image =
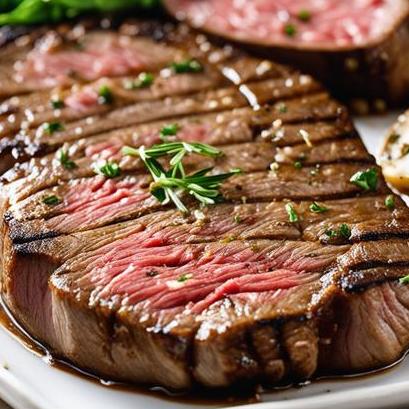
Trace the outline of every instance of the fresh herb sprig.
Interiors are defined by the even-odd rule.
[[[407,276],[402,277],[399,279],[399,283],[405,285],[409,284],[409,275],[405,275]]]
[[[186,174],[182,161],[185,155],[193,153],[210,157],[217,157],[222,155],[221,151],[209,145],[200,143],[176,142],[155,145],[148,149],[142,146],[138,149],[127,147],[123,147],[123,154],[127,155],[140,157],[151,174],[153,178],[153,182],[150,187],[151,194],[163,204],[167,204],[173,202],[180,211],[184,213],[189,211],[180,198],[181,193],[186,193],[192,196],[201,203],[205,205],[215,204],[221,197],[219,189],[222,183],[232,176],[242,172],[238,169],[234,169],[227,173],[215,175],[208,175],[212,168],[207,168],[190,175]],[[158,162],[158,159],[167,156],[171,157],[169,170],[165,170],[163,166]]]

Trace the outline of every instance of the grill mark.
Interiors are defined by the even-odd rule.
[[[302,157],[302,165],[313,166],[322,164],[359,163],[372,163],[373,159],[366,151],[361,142],[353,133],[340,134],[340,137],[325,139],[315,144],[313,148],[308,148],[303,141],[295,145],[288,145],[280,147],[262,138],[258,138],[255,142],[247,142],[236,144],[215,145],[228,154],[230,149],[239,153],[242,150],[257,153],[256,147],[264,148],[260,157],[260,162],[251,162],[253,157],[249,157],[250,162],[246,162],[245,154],[236,158],[243,159],[244,163],[236,160],[235,155],[227,155],[220,159],[214,160],[207,158],[193,157],[187,159],[187,167],[193,169],[199,167],[214,167],[223,171],[228,171],[232,168],[239,167],[245,172],[251,172],[268,169],[272,162],[277,162],[281,164],[293,164]],[[24,169],[24,164],[18,166],[13,170],[4,175],[3,179],[8,179],[12,183],[30,176],[32,172],[39,175],[36,181],[37,190],[49,188],[60,182],[95,176],[91,165],[98,159],[86,156],[86,150],[94,145],[80,148],[78,153],[70,156],[79,166],[70,173],[60,169],[53,169],[54,154],[41,158],[41,167],[31,162]],[[145,169],[140,161],[135,158],[125,158],[118,152],[108,159],[119,162],[123,175],[131,175],[137,173],[144,173]],[[345,151],[338,156],[337,152],[326,157],[319,153],[319,149],[336,148],[336,144],[344,140],[349,140],[348,145],[339,147]],[[310,160],[315,155],[319,155],[316,160]],[[108,144],[101,153],[105,152],[109,148]],[[115,149],[120,151],[119,142]],[[299,150],[298,154],[292,150]],[[15,192],[17,199],[19,193]]]
[[[24,165],[24,161],[54,152],[68,142],[73,146],[89,139],[94,139],[101,138],[101,141],[114,137],[113,134],[123,131],[127,133],[137,133],[140,128],[146,128],[147,124],[134,127],[126,127],[106,132],[89,135],[86,139],[78,137],[78,139],[73,139],[67,142],[63,140],[59,143],[55,143],[55,139],[52,144],[44,142],[30,142],[30,140],[21,140],[17,139],[11,140],[7,139],[0,141],[0,157],[3,157],[0,167],[0,174],[4,173],[8,169],[13,171],[12,167],[15,163],[16,166]],[[352,129],[350,122],[342,122],[338,125],[338,121],[330,122],[327,120],[332,119],[331,115],[323,115],[322,117],[312,116],[310,120],[306,121],[304,117],[298,117],[287,120],[284,117],[282,129],[292,129],[298,125],[302,128],[307,128],[316,124],[319,126],[334,126],[334,137],[329,135],[318,142],[318,144],[326,140],[352,137],[357,135]],[[262,132],[267,130],[269,127],[253,123],[250,120],[242,122],[248,126],[253,136],[253,140],[266,140],[261,137]],[[286,141],[287,137],[272,142],[274,146],[282,147],[300,145],[304,143],[300,137],[291,139]],[[203,114],[201,117],[196,115],[185,117],[186,121],[205,120],[208,114]],[[211,144],[215,146],[230,146],[229,140],[223,141],[212,140]],[[170,118],[169,121],[160,122],[157,127],[158,129],[165,124],[169,122],[177,122],[177,118]],[[6,172],[0,179],[7,180],[8,177]],[[233,120],[227,122],[224,126],[235,121]],[[211,132],[216,132],[218,128],[216,127]],[[185,126],[189,127],[188,121]],[[313,142],[316,138],[312,136]],[[89,146],[87,142],[84,146]],[[219,113],[223,115],[223,111]],[[153,122],[152,127],[155,126]]]
[[[314,176],[310,174],[318,169],[314,166],[306,166],[301,169],[296,169],[291,165],[284,165],[275,173],[268,171],[255,171],[234,177],[223,184],[221,191],[226,200],[234,202],[241,202],[244,196],[250,201],[280,199],[307,200],[342,197],[342,195],[353,196],[364,193],[360,189],[349,182],[349,177],[363,167],[358,164],[349,164],[338,163],[322,165]],[[75,191],[74,186],[86,188],[86,182],[92,182],[88,187],[95,186],[93,191],[98,192],[103,187],[111,186],[115,189],[121,188],[121,184],[130,189],[139,186],[143,189],[148,187],[150,179],[146,174],[135,173],[131,175],[137,177],[134,182],[125,176],[111,180],[97,177],[74,180],[71,189],[72,195]],[[39,191],[34,197],[29,198],[17,205],[16,209],[20,212],[24,209],[29,210],[30,202],[34,204],[42,199],[39,195],[48,194],[59,194],[64,199],[66,192],[63,186],[54,190]],[[346,189],[329,192],[320,192],[327,179],[335,175],[341,177],[336,181],[343,185]],[[299,194],[296,189],[298,183],[304,183],[304,188],[317,192],[310,196],[303,193],[303,188]],[[386,188],[384,181],[380,180],[377,192],[381,194]],[[265,188],[265,194],[259,193]],[[284,191],[283,183],[288,191]],[[81,180],[85,183],[78,184]],[[61,209],[57,205],[56,210]],[[291,183],[297,184],[292,187]]]
[[[196,89],[192,85],[191,90],[185,90],[182,85],[177,89],[170,89],[166,92],[158,92],[157,96],[154,91],[150,91],[152,95],[143,95],[143,97],[138,97],[137,91],[128,91],[121,89],[123,81],[131,80],[132,76],[126,76],[122,78],[108,79],[105,84],[112,85],[111,89],[114,95],[114,101],[112,105],[102,105],[97,103],[83,110],[67,107],[61,109],[61,114],[62,122],[67,125],[86,118],[90,116],[103,115],[112,111],[148,101],[154,103],[163,100],[168,97],[177,97],[182,96],[191,97],[198,94],[220,88],[227,87],[230,83],[226,83],[221,77],[215,78],[214,72],[207,74],[203,80],[213,81],[211,85],[200,87],[197,84]],[[21,125],[26,121],[29,125],[28,130],[34,132],[43,122],[56,120],[55,111],[49,107],[54,91],[45,93],[42,102],[38,101],[40,108],[36,111],[32,111],[34,120],[28,123],[28,118],[24,111],[32,105],[25,101],[16,106],[7,101],[3,101],[2,106],[8,107],[7,112],[3,113],[4,116],[12,113],[16,116],[16,120],[12,123],[8,122],[6,117],[0,123],[3,127],[3,131],[0,135],[4,136],[21,131]],[[64,90],[61,94],[61,98],[65,100],[71,97],[79,96],[81,92],[87,89],[96,89],[95,93],[101,85],[100,79],[93,83],[87,84],[81,90],[71,93]],[[158,76],[158,72],[153,73]]]
[[[102,116],[89,116],[98,121],[104,121],[109,116],[114,114],[118,115],[128,111],[132,110],[137,119],[141,114],[145,115],[143,121],[139,120],[130,121],[129,117],[130,113],[123,115],[119,124],[115,124],[115,117],[111,118],[111,122],[104,122],[105,128],[94,131],[99,133],[120,128],[126,125],[131,125],[141,123],[147,123],[172,117],[178,118],[184,116],[193,114],[192,107],[185,105],[190,99],[195,98],[198,105],[194,112],[200,112],[204,113],[219,112],[228,109],[238,108],[248,106],[247,102],[241,95],[236,87],[226,87],[193,94],[188,98],[180,96],[163,98],[153,101],[144,101],[111,110]],[[300,85],[300,89],[290,92],[291,88],[286,87],[283,80],[279,78],[252,83],[248,85],[258,86],[265,94],[261,100],[261,104],[268,104],[275,101],[291,99],[297,96],[307,95],[321,90],[317,83]],[[64,123],[68,133],[73,131],[78,127],[82,127],[86,131],[87,125],[84,120]],[[269,96],[267,92],[268,88],[276,89],[275,95]],[[165,109],[168,106],[173,106],[173,113]],[[180,112],[175,112],[178,103]],[[294,75],[294,82],[300,78]],[[159,116],[158,113],[161,108],[163,112]],[[30,130],[33,135],[38,131]],[[260,83],[266,86],[260,88]],[[84,131],[82,135],[89,135]],[[276,83],[281,80],[281,84]]]
[[[372,217],[372,212],[364,210],[367,203],[375,206],[372,211],[379,216],[381,210],[376,207],[384,202],[385,196],[374,196],[373,198],[367,197],[354,198],[352,208],[349,200],[321,202],[331,210],[327,213],[316,215],[312,214],[309,209],[310,202],[296,203],[296,210],[302,222],[296,223],[290,223],[284,208],[285,202],[262,202],[258,205],[237,205],[226,203],[221,206],[232,206],[234,213],[239,215],[242,223],[237,226],[233,222],[233,215],[221,219],[226,227],[218,233],[218,240],[242,239],[251,241],[263,238],[268,239],[296,239],[302,241],[322,241],[322,232],[330,228],[338,228],[345,219],[339,217],[339,209],[351,208],[353,212],[348,218],[347,222],[353,231],[358,223],[368,223]],[[149,208],[120,219],[113,217],[101,226],[77,226],[77,231],[91,231],[96,228],[101,229],[118,226],[122,229],[124,220],[127,226],[143,226],[150,231],[145,240],[151,240],[155,235],[155,229],[160,229],[161,224],[152,224],[155,217],[162,217],[169,214],[178,215],[178,211],[171,209],[167,210],[158,204],[158,207]],[[14,243],[25,243],[45,237],[54,237],[58,235],[68,235],[73,233],[72,229],[65,231],[50,230],[43,224],[37,225],[38,221],[18,223],[9,212],[7,219],[10,229],[10,235]],[[212,222],[216,221],[213,210],[209,210],[210,214],[204,213],[205,221],[194,228],[196,221],[192,215],[183,222],[188,223],[189,229],[180,231],[180,220],[176,225],[170,236],[166,233],[166,227],[173,225],[173,221],[169,221],[165,218],[163,237],[175,238],[176,231],[178,237],[190,231],[188,236],[191,243],[208,242],[214,241],[215,231]],[[409,213],[403,203],[397,203],[397,214],[393,217],[398,217],[406,223],[409,218]],[[391,238],[396,236],[395,231],[390,231],[386,234],[381,231],[381,234],[374,234],[370,237],[370,241],[379,241],[386,237]],[[338,245],[349,242],[358,242],[364,239],[352,236],[350,240],[338,241],[330,244]],[[253,218],[247,211],[252,206],[258,206],[254,209],[259,209]],[[262,223],[267,223],[271,217],[272,225],[260,224],[261,220],[254,224],[261,217],[265,217]],[[266,216],[259,215],[259,211],[263,212],[266,207],[270,209]],[[352,209],[354,204],[359,209],[362,205],[361,215]],[[385,209],[382,217],[389,217],[390,213]],[[43,232],[32,234],[42,226]],[[180,216],[172,216],[172,220],[178,220]],[[408,229],[402,234],[409,235]],[[322,244],[329,244],[326,239]],[[336,221],[334,225],[334,216]]]
[[[166,97],[173,96],[193,96],[202,92],[210,91],[220,87],[227,86],[231,84],[222,74],[218,73],[219,78],[213,78],[214,82],[210,86],[199,89],[194,89],[187,91],[182,89],[166,93],[163,93],[157,96],[152,95],[147,97],[128,101],[127,99],[121,100],[121,97],[116,96],[115,104],[111,107],[106,107],[98,105],[86,112],[82,113],[80,111],[74,112],[67,111],[68,117],[63,114],[68,110],[63,108],[61,117],[64,117],[64,125],[95,114],[112,111],[112,108],[124,108],[135,103],[140,103],[148,101],[159,101]],[[18,115],[22,110],[21,104],[17,105],[13,104],[12,99],[4,101],[1,103],[0,118],[4,118],[5,122],[0,122],[5,128],[0,134],[6,136],[10,133],[19,131],[21,123],[28,120],[24,116],[19,120],[14,122],[14,125],[6,121],[6,116],[10,114]],[[55,120],[54,110],[49,109],[50,117],[45,117],[40,121],[29,122],[29,129],[32,129],[44,122]],[[284,72],[279,73],[275,72],[273,75],[264,76],[257,79],[255,74],[247,80],[260,81],[268,79],[278,79],[283,78]],[[30,95],[36,95],[42,92],[44,101],[42,107],[48,107],[53,91],[38,91]],[[128,76],[121,78],[115,78],[109,80],[111,81],[122,82],[130,77]],[[214,77],[215,71],[206,77],[209,78]],[[97,80],[94,86],[96,86],[100,80]],[[93,83],[87,85],[92,87]],[[4,131],[8,128],[8,132]],[[213,66],[211,70],[215,69]],[[40,114],[43,113],[41,109]],[[64,98],[68,95],[67,93]]]

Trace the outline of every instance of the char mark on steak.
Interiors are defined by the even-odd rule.
[[[158,384],[177,389],[189,388],[196,384],[222,388],[236,382],[264,380],[272,384],[309,378],[318,373],[353,372],[392,364],[408,347],[409,299],[407,289],[398,279],[408,273],[409,209],[397,196],[390,205],[390,192],[376,164],[362,144],[345,109],[330,98],[317,82],[287,67],[248,56],[232,47],[219,48],[204,36],[177,25],[161,30],[161,44],[149,37],[146,23],[131,23],[116,31],[85,30],[83,51],[75,47],[74,31],[40,33],[38,41],[14,44],[1,51],[4,61],[23,61],[15,67],[4,62],[0,83],[19,73],[28,81],[4,83],[0,120],[4,132],[0,141],[1,169],[0,213],[2,217],[0,253],[2,296],[19,323],[57,355],[69,359],[82,368],[115,380]],[[217,146],[223,154],[214,159],[191,154],[183,159],[187,173],[211,167],[213,176],[237,167],[244,171],[221,185],[224,202],[202,208],[193,198],[182,198],[191,212],[183,215],[170,204],[163,206],[150,193],[151,179],[139,158],[121,155],[123,146],[148,147],[161,142],[161,129],[170,123],[179,125],[175,140],[206,143]],[[116,161],[121,172],[111,178],[94,173],[98,161]],[[88,67],[90,46],[97,39],[102,42],[101,52],[96,52],[97,67]],[[153,82],[138,86],[140,70],[153,73]],[[96,94],[102,84],[112,99],[100,105]],[[64,167],[58,154],[62,148],[76,166]],[[177,73],[172,62],[191,68],[197,72]],[[67,72],[66,66],[77,69],[77,75]],[[48,65],[41,73],[35,63]],[[49,86],[59,83],[58,95]],[[58,107],[49,103],[57,95]],[[44,120],[57,126],[42,126]],[[64,63],[73,56],[79,60]]]

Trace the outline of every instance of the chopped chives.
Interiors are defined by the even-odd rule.
[[[60,203],[61,203],[61,199],[59,198],[55,195],[51,195],[43,198],[42,201],[43,203],[49,206],[54,206]]]

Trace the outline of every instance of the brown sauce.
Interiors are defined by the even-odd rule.
[[[312,383],[316,384],[322,382],[351,381],[377,375],[381,375],[395,367],[405,359],[406,354],[396,362],[386,367],[362,373],[318,376],[313,380],[297,384],[284,384],[274,387],[256,384],[241,384],[225,389],[216,390],[197,387],[188,392],[180,391],[173,391],[160,386],[136,386],[105,379],[81,369],[66,360],[56,357],[43,345],[27,333],[18,323],[7,308],[0,296],[0,325],[27,349],[42,358],[46,364],[73,375],[80,376],[86,381],[92,382],[111,389],[153,396],[160,399],[199,405],[214,405],[215,407],[263,402],[263,394],[278,393],[293,388],[302,388]],[[332,390],[326,390],[327,394]]]

